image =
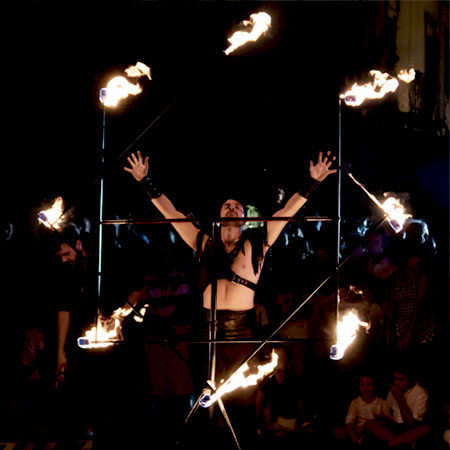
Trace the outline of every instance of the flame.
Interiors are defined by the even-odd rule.
[[[140,85],[131,83],[123,76],[119,76],[110,80],[105,88],[100,89],[100,101],[105,105],[103,106],[112,107],[117,106],[120,100],[124,99],[131,95],[135,96],[141,93],[142,89]],[[124,70],[128,77],[135,78],[145,76],[147,76],[151,81],[150,68],[143,63],[139,62],[134,66],[133,65]]]
[[[338,360],[342,359],[347,348],[354,340],[360,327],[364,327],[367,331],[370,325],[366,322],[362,322],[354,311],[349,311],[339,319],[337,327],[337,343],[331,347],[330,355],[331,359]]]
[[[249,367],[247,363],[238,368],[234,374],[211,395],[206,395],[200,400],[200,404],[204,407],[208,407],[220,398],[226,393],[233,391],[238,388],[252,386],[256,385],[259,380],[273,372],[278,362],[278,354],[272,349],[271,360],[267,363],[256,367],[256,373],[250,373],[246,375],[245,373],[249,371]]]
[[[385,212],[389,217],[389,222],[396,232],[398,232],[402,229],[405,222],[408,218],[412,217],[412,215],[405,212],[404,208],[399,199],[391,196],[386,198],[382,205],[382,207]]]
[[[252,27],[250,31],[236,31],[232,36],[228,38],[228,41],[231,45],[223,52],[227,55],[229,54],[246,43],[250,41],[255,41],[264,33],[268,30],[271,25],[271,16],[263,11],[259,13],[251,14],[250,16],[250,20],[244,20],[241,24],[242,26],[247,27],[251,26]]]
[[[354,106],[359,106],[367,99],[376,99],[383,98],[387,93],[395,91],[399,84],[398,80],[387,73],[383,73],[377,70],[372,70],[368,73],[373,77],[373,81],[360,85],[354,83],[350,90],[340,95],[340,98],[344,100],[347,105]]]
[[[406,83],[408,83],[412,82],[415,78],[415,72],[414,68],[412,68],[408,71],[405,69],[400,70],[399,74],[398,74],[397,78]]]
[[[55,198],[55,199],[51,208],[38,212],[38,221],[47,227],[55,229],[60,229],[64,220],[63,215],[64,217],[64,206],[63,197],[59,196]]]
[[[365,188],[363,184],[356,180],[352,174],[348,173],[349,176],[369,197],[385,214],[389,219],[389,223],[395,232],[399,232],[403,227],[406,220],[413,216],[410,214],[405,212],[405,210],[399,199],[391,196],[386,198],[386,200],[382,203],[371,193]]]
[[[87,330],[84,336],[78,338],[78,345],[82,348],[106,348],[111,346],[119,340],[123,340],[123,336],[121,330],[121,326],[123,319],[131,313],[132,308],[121,307],[114,311],[110,318],[101,316],[99,319],[99,326],[93,326],[91,329]]]
[[[151,70],[148,66],[143,63],[139,62],[137,62],[135,66],[129,66],[125,71],[128,77],[132,77],[133,78],[137,77],[146,76],[151,80]]]

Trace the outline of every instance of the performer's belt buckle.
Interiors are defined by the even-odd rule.
[[[240,276],[235,273],[233,273],[233,275],[230,281],[234,284],[240,284],[239,282],[241,278]]]

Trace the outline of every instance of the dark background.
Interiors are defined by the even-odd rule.
[[[383,46],[367,46],[367,35],[375,33],[376,2],[312,2],[152,2],[70,3],[63,6],[44,2],[26,3],[4,15],[12,30],[5,41],[4,65],[7,82],[4,91],[6,112],[2,178],[5,210],[19,222],[32,210],[60,195],[87,213],[95,223],[98,212],[99,178],[105,173],[105,218],[130,214],[135,219],[157,215],[145,200],[131,176],[122,170],[129,152],[139,149],[150,158],[151,174],[180,209],[198,216],[217,214],[214,200],[225,192],[239,191],[266,214],[272,214],[275,188],[282,187],[290,194],[298,185],[311,159],[321,150],[338,151],[339,133],[342,138],[342,162],[369,190],[379,196],[385,191],[406,192],[410,194],[412,215],[426,219],[440,245],[448,248],[448,136],[440,137],[410,123],[410,116],[398,112],[395,93],[355,108],[342,106],[342,126],[339,130],[338,96],[373,68],[383,70]],[[117,109],[107,109],[105,125],[105,165],[101,166],[103,112],[97,94],[113,76],[122,75],[125,68],[139,60],[152,68],[152,81],[141,79],[142,95],[122,101]],[[227,39],[240,22],[259,10],[272,15],[272,27],[266,35],[226,56]],[[348,217],[364,217],[377,211],[360,189],[343,176],[342,213]],[[313,208],[323,215],[335,214],[337,176],[325,183]],[[167,106],[167,110],[126,154],[122,153]]]

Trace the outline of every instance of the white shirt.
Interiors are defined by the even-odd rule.
[[[426,412],[428,409],[428,391],[417,383],[414,386],[404,393],[404,397],[406,404],[410,410],[415,420],[422,421]],[[391,408],[393,417],[397,423],[404,423],[398,403],[390,390],[386,399]]]
[[[388,416],[390,409],[389,405],[386,400],[376,396],[373,401],[368,403],[363,400],[361,396],[359,396],[352,400],[349,407],[345,421],[346,424],[351,423],[361,427],[368,420],[372,420],[380,417],[384,417]]]

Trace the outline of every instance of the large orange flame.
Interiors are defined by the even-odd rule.
[[[369,328],[369,324],[360,320],[355,311],[349,311],[341,317],[339,319],[337,327],[337,340],[336,344],[332,346],[330,355],[331,359],[338,360],[342,359],[348,346],[353,342],[357,335],[359,328],[363,326],[366,330]]]
[[[100,101],[107,107],[113,107],[118,105],[119,101],[126,98],[130,95],[136,96],[142,92],[142,89],[140,85],[131,83],[123,76],[119,76],[110,80],[105,88],[100,89]],[[125,70],[126,75],[131,78],[138,78],[143,76],[147,76],[151,80],[150,68],[143,63],[137,62],[135,66],[131,66],[126,69]]]
[[[255,41],[264,33],[268,30],[271,25],[271,19],[270,15],[264,12],[256,13],[250,15],[250,20],[245,20],[240,24],[245,27],[251,27],[251,31],[236,31],[232,36],[228,38],[230,45],[224,52],[227,56],[228,55],[235,50],[250,41]]]
[[[260,379],[261,379],[274,371],[278,362],[278,354],[273,349],[271,359],[268,363],[256,366],[256,372],[251,373],[249,370],[249,366],[247,363],[242,365],[225,383],[220,386],[212,393],[204,396],[200,401],[201,406],[205,407],[205,408],[210,406],[225,394],[241,387],[255,386]]]

